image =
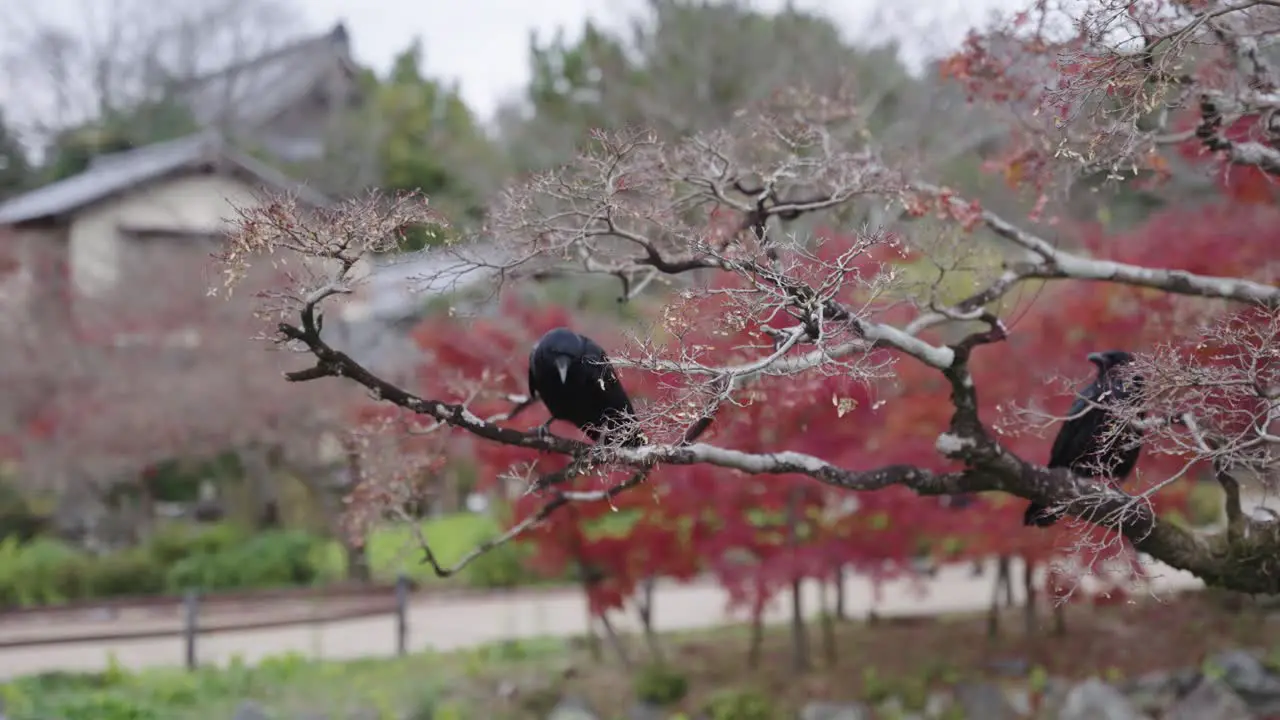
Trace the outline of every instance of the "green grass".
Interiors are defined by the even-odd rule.
[[[425,652],[394,659],[375,659],[344,662],[313,662],[296,653],[270,657],[253,668],[235,660],[223,667],[203,667],[192,674],[180,669],[161,669],[131,672],[114,665],[100,673],[49,673],[19,679],[0,685],[6,715],[12,720],[196,720],[231,718],[239,704],[250,699],[273,713],[270,717],[291,718],[324,712],[324,717],[415,718],[449,717],[443,698],[446,692],[475,678],[523,663],[541,664],[568,651],[565,641],[548,639],[505,643],[448,654]]]
[[[811,651],[815,666],[800,679],[789,670],[793,647],[787,623],[764,628],[757,667],[747,667],[751,629],[739,624],[660,635],[664,665],[658,673],[641,637],[626,634],[622,639],[636,665],[627,670],[607,648],[598,659],[578,640],[545,638],[510,641],[449,653],[424,652],[398,658],[338,662],[310,661],[297,654],[278,655],[252,667],[237,661],[188,673],[178,668],[128,672],[116,665],[98,673],[49,673],[0,684],[5,713],[12,720],[226,720],[247,699],[259,704],[271,719],[317,717],[411,720],[534,720],[547,717],[550,706],[565,694],[584,698],[606,718],[617,717],[639,694],[667,703],[665,717],[695,716],[714,701],[738,706],[732,717],[746,717],[744,706],[772,705],[771,717],[793,717],[808,700],[898,700],[909,709],[921,710],[929,693],[973,681],[1025,682],[1034,693],[1048,677],[1076,679],[1100,675],[1114,682],[1158,670],[1202,666],[1204,658],[1226,648],[1255,647],[1272,649],[1268,659],[1280,657],[1280,629],[1260,621],[1266,609],[1227,608],[1203,593],[1101,608],[1071,605],[1067,610],[1068,635],[1053,638],[1021,631],[1022,609],[1001,612],[1001,633],[989,638],[987,613],[883,621],[878,623],[836,622],[831,628],[836,653],[829,659],[816,642]],[[1030,669],[1021,681],[993,671],[993,663],[1010,657],[1025,658]],[[1135,647],[1132,636],[1152,639]],[[1115,633],[1115,627],[1130,627],[1134,633]]]
[[[421,562],[422,554],[411,525],[406,524],[382,526],[371,533],[366,542],[366,551],[371,572],[376,581],[391,582],[401,573],[418,582],[438,582],[430,566]],[[419,526],[441,565],[449,565],[457,562],[480,541],[501,532],[498,521],[490,515],[470,513],[458,513],[424,521]],[[330,547],[325,562],[326,576],[339,577],[344,573],[344,550],[336,540]]]
[[[429,565],[422,563],[422,554],[411,525],[406,524],[384,526],[371,533],[366,542],[366,551],[374,581],[392,582],[400,572],[419,583],[441,582]],[[421,530],[441,565],[453,565],[480,542],[502,532],[503,528],[494,516],[462,512],[422,521]],[[638,511],[624,511],[603,516],[591,534],[620,536],[626,534],[639,517]],[[327,550],[323,563],[323,576],[327,578],[342,577],[345,567],[343,549],[336,540]],[[446,579],[453,585],[460,584],[458,579]]]

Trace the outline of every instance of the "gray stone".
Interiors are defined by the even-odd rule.
[[[1224,682],[1205,677],[1192,691],[1174,704],[1164,716],[1164,720],[1249,720],[1256,717],[1245,702]]]
[[[547,720],[600,720],[600,718],[585,700],[570,695],[561,699],[552,709],[547,716]]]
[[[1032,693],[1030,689],[1024,686],[1006,688],[1005,695],[1012,709],[1020,716],[1030,716],[1033,712],[1033,704]]]
[[[799,716],[801,720],[870,720],[874,717],[869,707],[862,703],[857,702],[841,703],[817,702],[810,702],[803,707]]]
[[[1019,714],[1011,704],[1002,688],[990,683],[961,683],[954,688],[955,701],[966,717],[987,720],[1017,720]]]
[[[1178,675],[1162,672],[1151,672],[1123,684],[1122,689],[1133,704],[1141,711],[1158,716],[1174,703],[1178,697],[1186,692]]]
[[[1031,664],[1026,658],[1003,658],[994,660],[988,663],[988,668],[993,672],[1004,677],[1025,677],[1030,673],[1032,668]]]
[[[1209,659],[1209,663],[1223,672],[1222,681],[1243,700],[1255,714],[1266,716],[1280,714],[1280,679],[1267,668],[1259,657],[1252,653],[1240,650],[1222,652]]]
[[[641,701],[633,704],[629,710],[627,716],[628,720],[666,720],[668,713],[661,708],[653,704]]]
[[[1058,720],[1145,720],[1145,716],[1122,692],[1097,678],[1092,678],[1075,686],[1067,695],[1058,716]]]
[[[925,717],[932,718],[942,717],[948,708],[952,707],[953,701],[950,693],[936,691],[929,694],[925,704],[924,713]]]
[[[256,702],[247,700],[241,702],[231,720],[270,720],[270,717],[264,708]]]

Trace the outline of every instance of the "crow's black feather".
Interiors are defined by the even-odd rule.
[[[1104,406],[1126,400],[1142,388],[1142,377],[1135,377],[1127,384],[1116,369],[1132,361],[1132,355],[1123,351],[1090,354],[1090,360],[1098,366],[1098,374],[1094,381],[1080,391],[1054,441],[1047,468],[1069,468],[1073,474],[1085,477],[1103,477],[1122,480],[1130,474],[1137,463],[1141,450],[1139,430],[1129,427],[1112,437],[1109,432],[1116,416]],[[1024,514],[1024,526],[1050,527],[1062,517],[1062,513],[1033,502],[1029,504]]]
[[[602,431],[607,433],[635,420],[635,410],[605,351],[592,339],[562,327],[549,331],[539,340],[530,353],[528,379],[531,396],[541,400],[553,418],[574,424],[593,441],[599,442]],[[636,430],[623,439],[622,445],[632,447],[642,445],[645,438]],[[565,368],[562,378],[561,365]]]

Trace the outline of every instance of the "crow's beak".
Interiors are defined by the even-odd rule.
[[[570,362],[569,358],[564,356],[557,356],[555,360],[555,364],[562,382],[562,384],[567,382],[567,373],[569,368]]]
[[[1095,352],[1088,354],[1087,359],[1090,362],[1100,367],[1105,366],[1105,359],[1102,353]]]

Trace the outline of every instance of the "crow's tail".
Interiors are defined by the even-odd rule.
[[[1024,513],[1023,522],[1024,526],[1045,527],[1049,527],[1055,524],[1062,516],[1060,512],[1055,511],[1051,511],[1048,507],[1032,502],[1027,507]]]

